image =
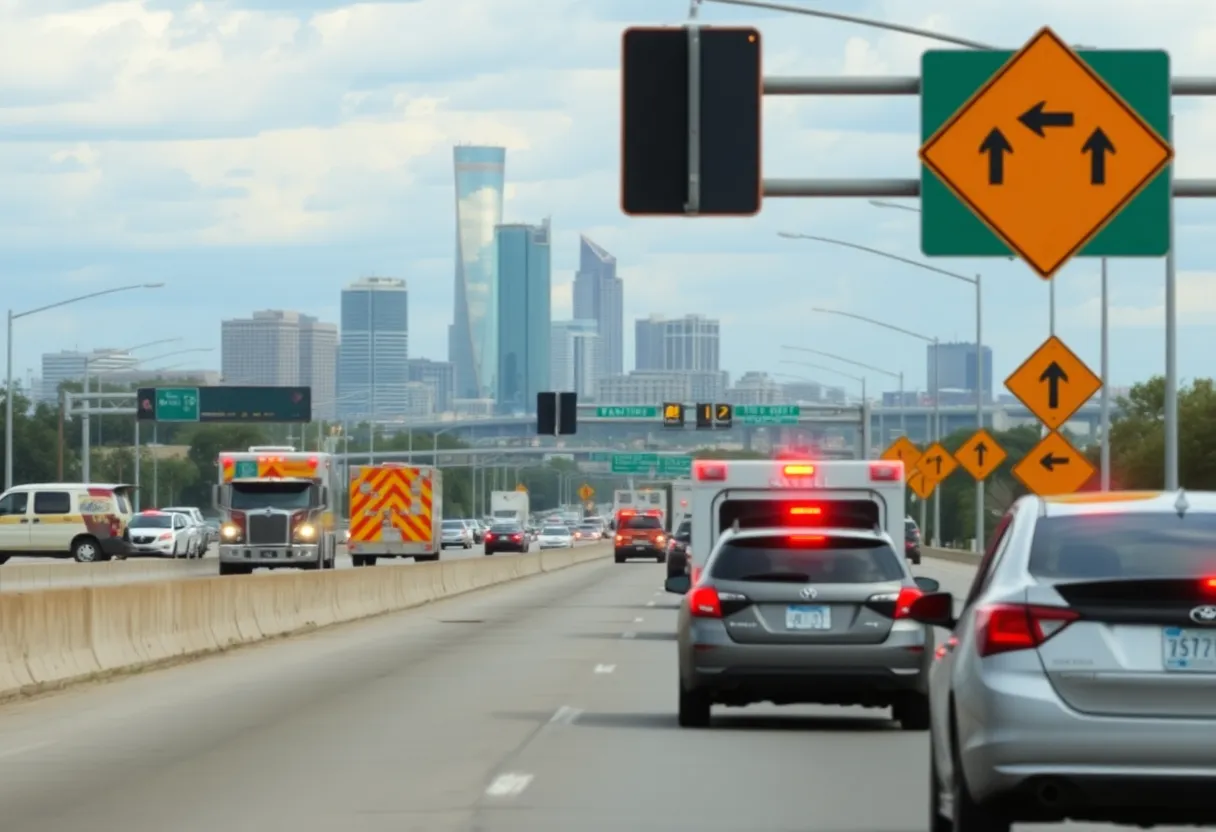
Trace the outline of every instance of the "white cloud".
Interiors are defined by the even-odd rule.
[[[1176,277],[1177,322],[1181,326],[1211,326],[1216,319],[1216,271],[1193,272],[1181,270]],[[1109,309],[1109,322],[1111,327],[1130,328],[1163,328],[1165,320],[1164,276],[1154,281],[1153,300],[1147,303],[1128,303],[1125,299],[1111,295]],[[1099,296],[1088,298],[1074,310],[1077,317],[1090,326],[1099,326],[1101,317],[1101,301]]]

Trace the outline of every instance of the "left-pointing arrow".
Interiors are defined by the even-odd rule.
[[[1045,130],[1050,127],[1057,128],[1070,127],[1074,126],[1074,114],[1070,112],[1051,112],[1045,111],[1046,101],[1041,101],[1018,117],[1020,122],[1030,130],[1040,137],[1045,137]]]

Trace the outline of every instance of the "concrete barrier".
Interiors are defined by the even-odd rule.
[[[138,559],[84,564],[57,560],[40,563],[7,564],[0,567],[0,592],[21,592],[56,588],[126,584],[142,581],[162,581],[183,578],[216,575],[218,568],[216,559]]]
[[[418,564],[410,569],[360,569],[313,572],[276,572],[235,577],[218,577],[70,587],[0,594],[0,699],[35,693],[83,681],[194,657],[261,640],[423,605],[432,601],[607,557],[611,550],[606,544],[569,549]]]
[[[958,549],[950,549],[927,547],[922,547],[922,555],[929,558],[967,564],[973,566],[978,565],[979,561],[980,555],[966,550]]]

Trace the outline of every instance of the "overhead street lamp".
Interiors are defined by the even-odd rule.
[[[977,273],[972,277],[878,249],[833,238],[814,235],[779,232],[779,236],[788,239],[807,239],[847,248],[867,253],[957,280],[972,285],[975,291],[975,311],[976,333],[975,351],[976,361],[976,398],[975,409],[978,428],[984,428],[984,392],[985,384],[983,359],[982,276]],[[975,484],[975,535],[977,551],[984,538],[984,482],[978,479]],[[940,363],[939,346],[934,346],[935,364],[935,388],[939,383],[939,373]],[[939,510],[935,496],[935,512]],[[935,408],[938,397],[935,391]]]
[[[163,282],[126,285],[84,294],[32,309],[16,313],[10,308],[7,314],[7,330],[5,408],[5,490],[13,486],[13,455],[14,435],[13,410],[13,324],[16,320],[79,302],[117,293],[140,289],[153,289],[165,287]]]
[[[782,349],[813,354],[828,358],[877,373],[898,380],[899,388],[900,412],[900,428],[901,434],[906,436],[906,429],[904,405],[904,372],[894,372],[873,366],[834,354],[809,348],[793,346],[782,346]],[[885,443],[885,435],[881,441]]]
[[[184,338],[176,337],[145,342],[125,349],[107,349],[93,352],[85,357],[82,385],[83,398],[85,406],[81,421],[82,432],[87,433],[91,430],[90,398],[92,374],[90,368],[95,364],[110,358],[128,355],[138,350],[160,345],[180,342]],[[144,361],[138,361],[130,367],[138,367]],[[104,392],[99,378],[98,392]],[[96,375],[101,376],[109,374],[103,372]],[[100,420],[99,422],[99,444],[100,442]]]
[[[934,441],[940,441],[942,437],[942,430],[940,408],[940,343],[938,338],[925,335],[875,319],[849,312],[818,307],[812,307],[812,312],[849,318],[902,334],[933,345],[934,363],[933,382],[931,391],[934,405],[934,421],[933,437]],[[935,489],[933,494],[934,512],[934,536],[932,541],[934,545],[940,544],[940,489]]]

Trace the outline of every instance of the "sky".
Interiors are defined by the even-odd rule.
[[[925,386],[925,345],[908,336],[811,310],[815,306],[866,315],[940,340],[974,340],[974,290],[965,283],[848,249],[777,237],[780,230],[833,237],[920,260],[918,215],[853,200],[769,199],[755,219],[630,219],[618,209],[620,31],[633,24],[678,24],[687,18],[688,0],[417,0],[355,4],[329,0],[129,0],[0,0],[0,286],[13,313],[116,287],[164,282],[164,288],[123,291],[15,321],[13,362],[16,376],[38,375],[41,353],[66,349],[123,348],[163,339],[181,339],[139,352],[155,365],[219,366],[220,321],[268,308],[292,308],[336,322],[340,288],[361,275],[405,277],[411,292],[411,356],[445,359],[453,302],[455,231],[452,147],[459,142],[507,147],[506,222],[553,221],[554,318],[568,317],[580,233],[615,253],[625,286],[626,366],[632,366],[632,320],[650,315],[704,314],[722,320],[722,368],[792,373],[846,386],[856,367],[814,358],[837,372],[787,365],[789,344],[835,353],[906,378],[908,389]],[[1181,0],[785,0],[789,3],[879,18],[1015,49],[1046,23],[1072,44],[1169,50],[1174,75],[1212,75],[1216,4]],[[916,98],[790,98],[764,102],[764,172],[767,177],[918,177],[919,112]],[[754,23],[763,32],[765,75],[917,75],[923,50],[948,47],[924,39],[845,23],[706,3],[703,23]],[[1212,376],[1216,342],[1216,205],[1193,199],[1176,201],[1179,371],[1184,378]],[[996,377],[1003,380],[1048,334],[1048,285],[1018,261],[938,258],[936,266],[984,277],[985,343],[993,348]],[[1110,262],[1111,385],[1123,387],[1164,371],[1163,260],[1119,260]],[[1097,370],[1099,356],[1099,263],[1078,258],[1056,276],[1057,334]],[[1176,98],[1176,176],[1216,179],[1216,103]],[[871,387],[894,387],[888,376],[868,371]],[[155,353],[197,351],[157,360]]]

